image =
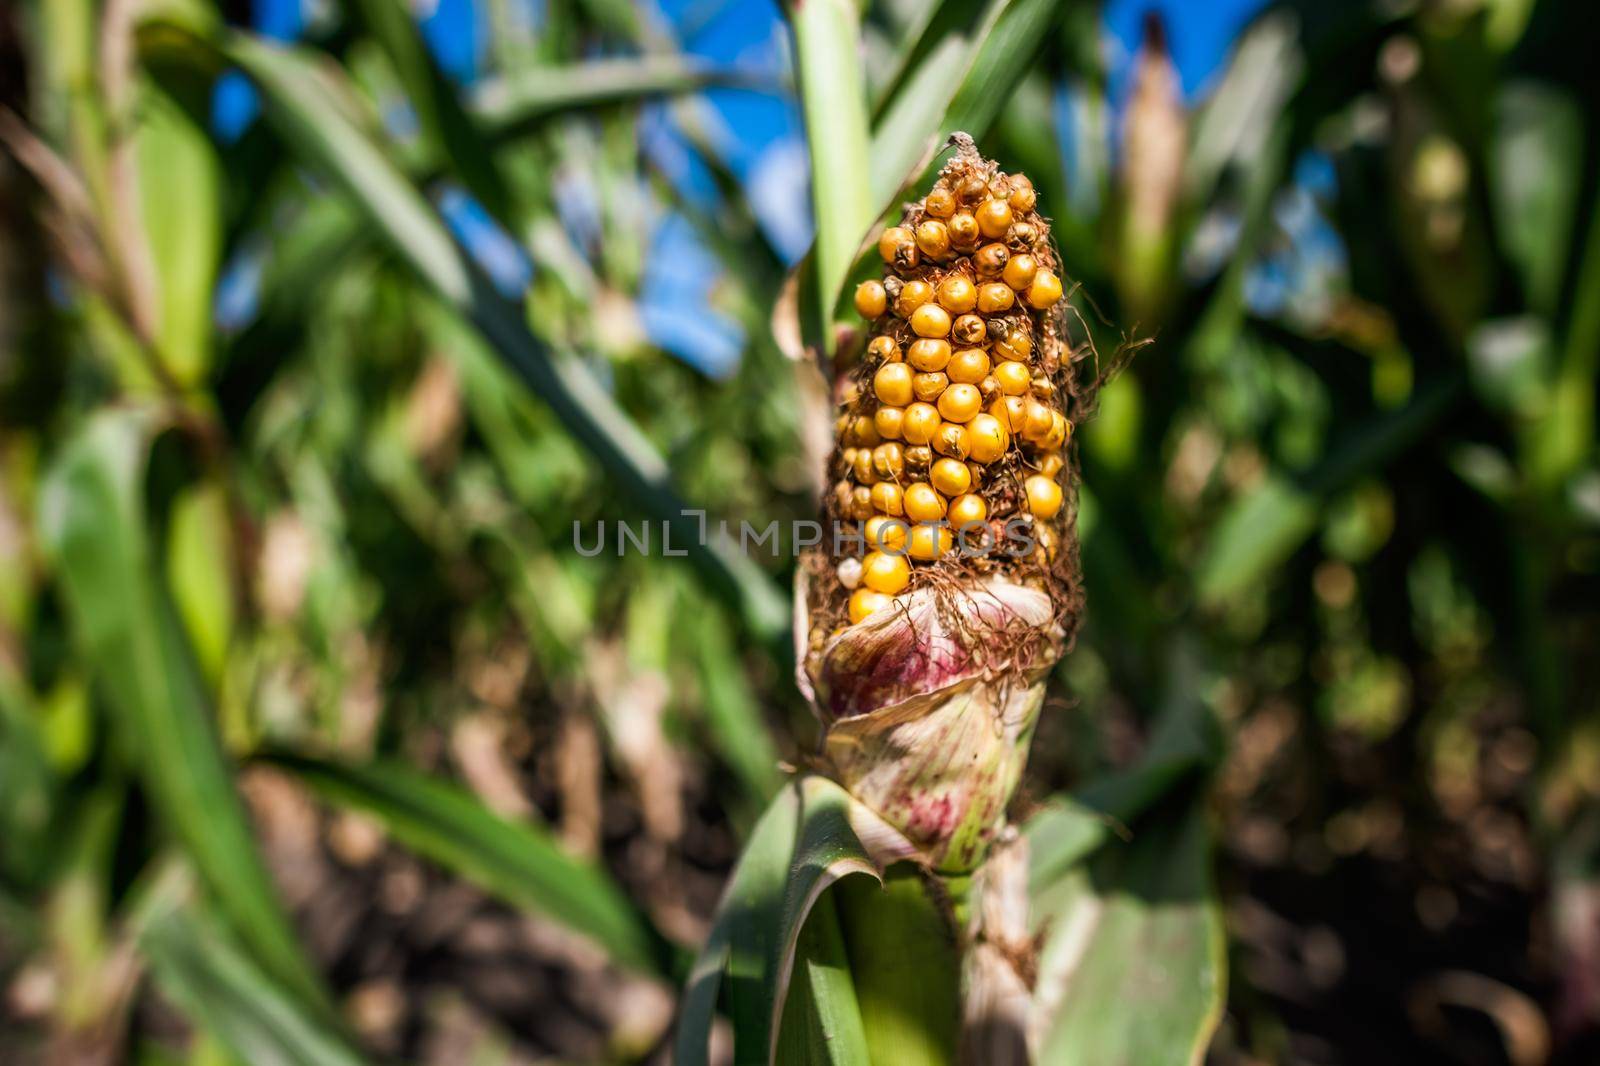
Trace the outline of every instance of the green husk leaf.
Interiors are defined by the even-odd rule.
[[[909,844],[834,782],[812,775],[789,783],[775,798],[754,829],[721,901],[711,934],[693,968],[680,1015],[674,1060],[684,1066],[704,1063],[719,990],[725,989],[727,1009],[734,1026],[737,1062],[768,1062],[777,1054],[780,1028],[798,956],[807,960],[807,979],[824,981],[822,989],[811,985],[807,996],[825,995],[821,1020],[853,1040],[846,1005],[854,996],[845,992],[845,976],[826,929],[818,930],[801,955],[801,934],[822,893],[841,878],[861,873],[878,880],[883,865],[911,854]]]

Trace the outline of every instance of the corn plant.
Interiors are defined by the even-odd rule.
[[[1248,928],[1267,880],[1343,892],[1337,857],[1379,853],[1380,820],[1331,784],[1285,805],[1260,750],[1275,728],[1313,754],[1284,777],[1328,781],[1350,748],[1382,753],[1398,785],[1371,802],[1476,826],[1525,819],[1541,871],[1519,924],[1563,923],[1537,977],[1497,975],[1549,1019],[1544,1045],[1580,1058],[1600,1016],[1585,969],[1596,955],[1594,677],[1600,238],[1592,19],[1565,2],[1270,4],[1246,27],[1201,103],[1187,102],[1158,21],[1149,22],[1117,96],[1095,4],[1073,0],[943,0],[925,6],[806,0],[783,9],[785,58],[761,71],[694,61],[649,14],[609,0],[547,6],[540,26],[492,0],[485,77],[464,90],[399,0],[321,4],[295,44],[229,22],[210,0],[26,0],[0,22],[0,276],[0,967],[21,1053],[65,1060],[352,1063],[413,1055],[392,1018],[363,1021],[351,947],[332,948],[273,833],[271,794],[307,797],[347,838],[333,850],[361,870],[364,828],[505,909],[571,935],[618,995],[593,1061],[1183,1063],[1291,1060],[1310,984],[1277,989]],[[804,123],[813,239],[794,265],[764,227],[701,95],[733,88],[793,98]],[[718,278],[702,312],[743,337],[737,366],[718,373],[666,359],[644,323],[650,289],[704,271]],[[859,540],[772,562],[704,533],[696,509],[720,518],[821,519]],[[570,551],[572,525],[647,519],[671,559]],[[707,173],[710,204],[639,146],[662,124]],[[1482,940],[1432,892],[1396,904],[1438,920],[1441,958]],[[705,260],[665,263],[645,235],[668,215],[691,230]],[[224,136],[210,111],[219,90],[249,92],[262,119]],[[1415,1006],[1394,955],[1346,980]],[[1523,776],[1490,798],[1460,767],[1480,751]],[[510,250],[497,263],[461,233],[461,203]],[[1306,265],[1308,217],[1337,235],[1339,261]],[[707,809],[727,850],[689,856],[689,825]],[[959,549],[982,530],[1025,551],[969,557]],[[1350,1017],[1331,1007],[1315,1038],[1343,1049]],[[555,781],[556,800],[518,788],[527,763]],[[657,1019],[625,1016],[650,997],[676,1005]]]

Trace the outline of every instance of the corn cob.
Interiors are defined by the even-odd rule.
[[[883,275],[858,286],[854,305],[872,329],[863,359],[841,380],[826,515],[861,554],[814,551],[799,572],[798,679],[825,725],[824,754],[832,775],[918,845],[931,868],[953,874],[974,868],[1003,821],[1043,696],[1043,679],[1070,641],[1082,603],[1076,553],[1074,469],[1069,446],[1080,397],[1066,345],[1060,267],[1030,181],[983,159],[964,135],[956,135],[957,150],[930,190],[878,239]]]

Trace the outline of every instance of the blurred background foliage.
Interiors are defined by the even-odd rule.
[[[698,540],[691,507],[736,524],[812,517],[821,391],[809,366],[787,357],[769,322],[813,233],[805,130],[786,15],[765,4],[690,2],[25,0],[0,19],[0,1017],[0,1059],[23,1062],[659,1061],[684,970],[753,818],[816,737],[790,678],[784,554]],[[1594,1062],[1600,1041],[1600,464],[1594,430],[1600,350],[1600,29],[1579,0],[1176,3],[874,3],[862,29],[876,168],[964,33],[989,34],[954,104],[987,154],[1033,177],[1098,349],[1150,338],[1082,434],[1088,619],[1036,742],[1022,815],[1063,789],[1122,824],[1157,799],[1130,766],[1200,775],[1212,841],[1231,972],[1213,1062]],[[653,554],[614,553],[621,520],[653,523]],[[610,551],[580,556],[572,529],[604,521]],[[1219,726],[1176,764],[1161,738]]]

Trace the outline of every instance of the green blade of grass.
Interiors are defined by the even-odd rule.
[[[268,757],[272,764],[290,772],[327,801],[361,810],[377,819],[402,843],[508,903],[542,914],[594,940],[619,964],[646,973],[662,974],[670,970],[671,950],[604,871],[567,854],[537,826],[514,822],[495,814],[467,792],[396,763],[343,764],[279,752]]]
[[[315,1004],[323,1001],[320,981],[305,958],[260,859],[226,759],[215,736],[212,709],[171,606],[157,580],[162,568],[150,536],[144,506],[144,478],[149,447],[157,425],[146,411],[119,409],[96,415],[64,447],[49,470],[40,501],[39,531],[61,577],[79,645],[95,670],[102,693],[115,712],[112,718],[162,821],[183,845],[226,917],[263,965],[288,987]]]
[[[774,83],[740,71],[708,66],[679,55],[653,55],[622,59],[601,59],[577,64],[527,68],[485,82],[472,98],[471,109],[490,138],[498,142],[518,135],[545,118],[569,112],[613,103],[626,103],[693,92],[712,87],[775,88]]]
[[[166,904],[140,919],[139,947],[149,963],[157,985],[168,998],[243,1062],[258,1066],[360,1066],[365,1060],[333,1025],[305,1011],[294,998],[197,908]]]

